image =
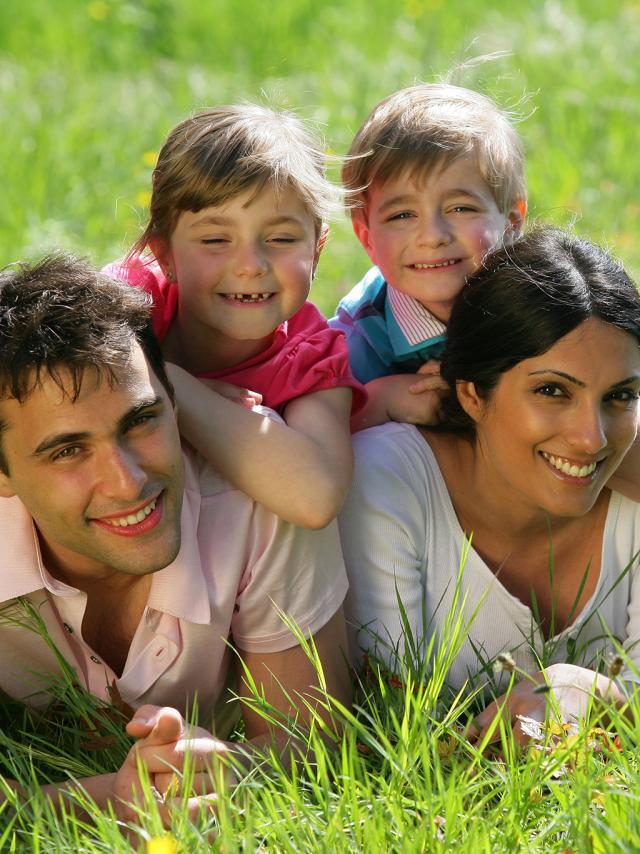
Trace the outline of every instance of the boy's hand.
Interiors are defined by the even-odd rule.
[[[448,393],[448,386],[439,375],[438,369],[434,372],[432,366],[430,375],[422,376],[411,374],[403,374],[381,377],[371,381],[366,386],[368,400],[363,410],[352,419],[352,431],[356,431],[391,421],[427,426],[439,423],[440,404],[442,397]]]
[[[426,362],[418,369],[417,374],[424,378],[419,379],[408,387],[411,394],[419,394],[425,391],[430,391],[434,388],[432,381],[434,377],[440,378],[440,366],[441,364],[439,360],[431,360]],[[445,383],[442,389],[446,390],[447,387]]]

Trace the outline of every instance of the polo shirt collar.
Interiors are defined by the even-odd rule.
[[[409,354],[423,349],[426,342],[444,340],[446,333],[446,325],[432,314],[428,309],[415,299],[387,284],[387,296],[385,313],[389,335],[394,352],[398,356]]]
[[[211,614],[208,590],[202,567],[197,537],[201,498],[199,491],[186,485],[181,514],[181,546],[176,559],[166,567],[153,574],[152,582],[148,605],[157,610],[194,623],[205,624],[210,622]],[[47,582],[48,574],[42,567],[38,539],[32,517],[18,498],[0,498],[0,537],[3,565],[0,575],[0,603],[46,588],[55,593],[71,592],[72,588],[55,582],[55,589]]]

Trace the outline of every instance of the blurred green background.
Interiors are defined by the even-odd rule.
[[[479,89],[520,115],[519,127],[527,150],[531,217],[568,225],[608,246],[624,261],[632,275],[640,279],[640,176],[639,139],[640,3],[587,0],[541,2],[500,0],[488,7],[478,0],[244,0],[0,0],[0,162],[2,189],[0,266],[59,245],[88,255],[99,265],[123,254],[137,234],[144,219],[154,155],[171,126],[197,108],[244,99],[292,108],[318,126],[331,152],[344,154],[355,131],[374,104],[396,88],[441,78],[475,56],[502,51],[508,55],[454,73],[451,81]],[[336,221],[322,261],[312,297],[326,313],[369,265],[344,219]]]

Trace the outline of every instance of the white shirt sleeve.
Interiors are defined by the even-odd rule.
[[[352,487],[339,518],[340,533],[350,586],[346,607],[352,656],[357,664],[362,651],[376,646],[379,654],[391,664],[396,653],[403,654],[407,626],[415,640],[425,637],[423,616],[425,599],[424,592],[423,559],[427,539],[424,486],[418,481],[396,433],[407,425],[385,425],[379,428],[363,431],[354,437],[356,460]]]

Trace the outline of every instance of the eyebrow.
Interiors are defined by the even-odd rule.
[[[234,218],[211,214],[208,214],[191,223],[190,229],[195,229],[202,226],[209,225],[227,226],[235,224],[236,220]],[[288,224],[303,225],[302,219],[294,215],[277,216],[267,221],[264,225],[271,226],[275,226],[283,224]]]
[[[77,431],[73,432],[58,433],[44,438],[33,451],[31,457],[37,457],[62,445],[71,444],[89,439],[92,434],[87,431]],[[118,421],[118,429],[121,430],[130,421],[139,414],[148,409],[161,404],[165,401],[159,395],[141,401],[125,413]]]
[[[551,374],[559,376],[568,381],[582,388],[586,387],[586,383],[571,375],[562,371],[551,369],[543,369],[528,373],[530,376],[543,375],[547,375]],[[636,374],[616,382],[611,385],[610,388],[615,388],[631,384],[640,380],[640,375]]]

